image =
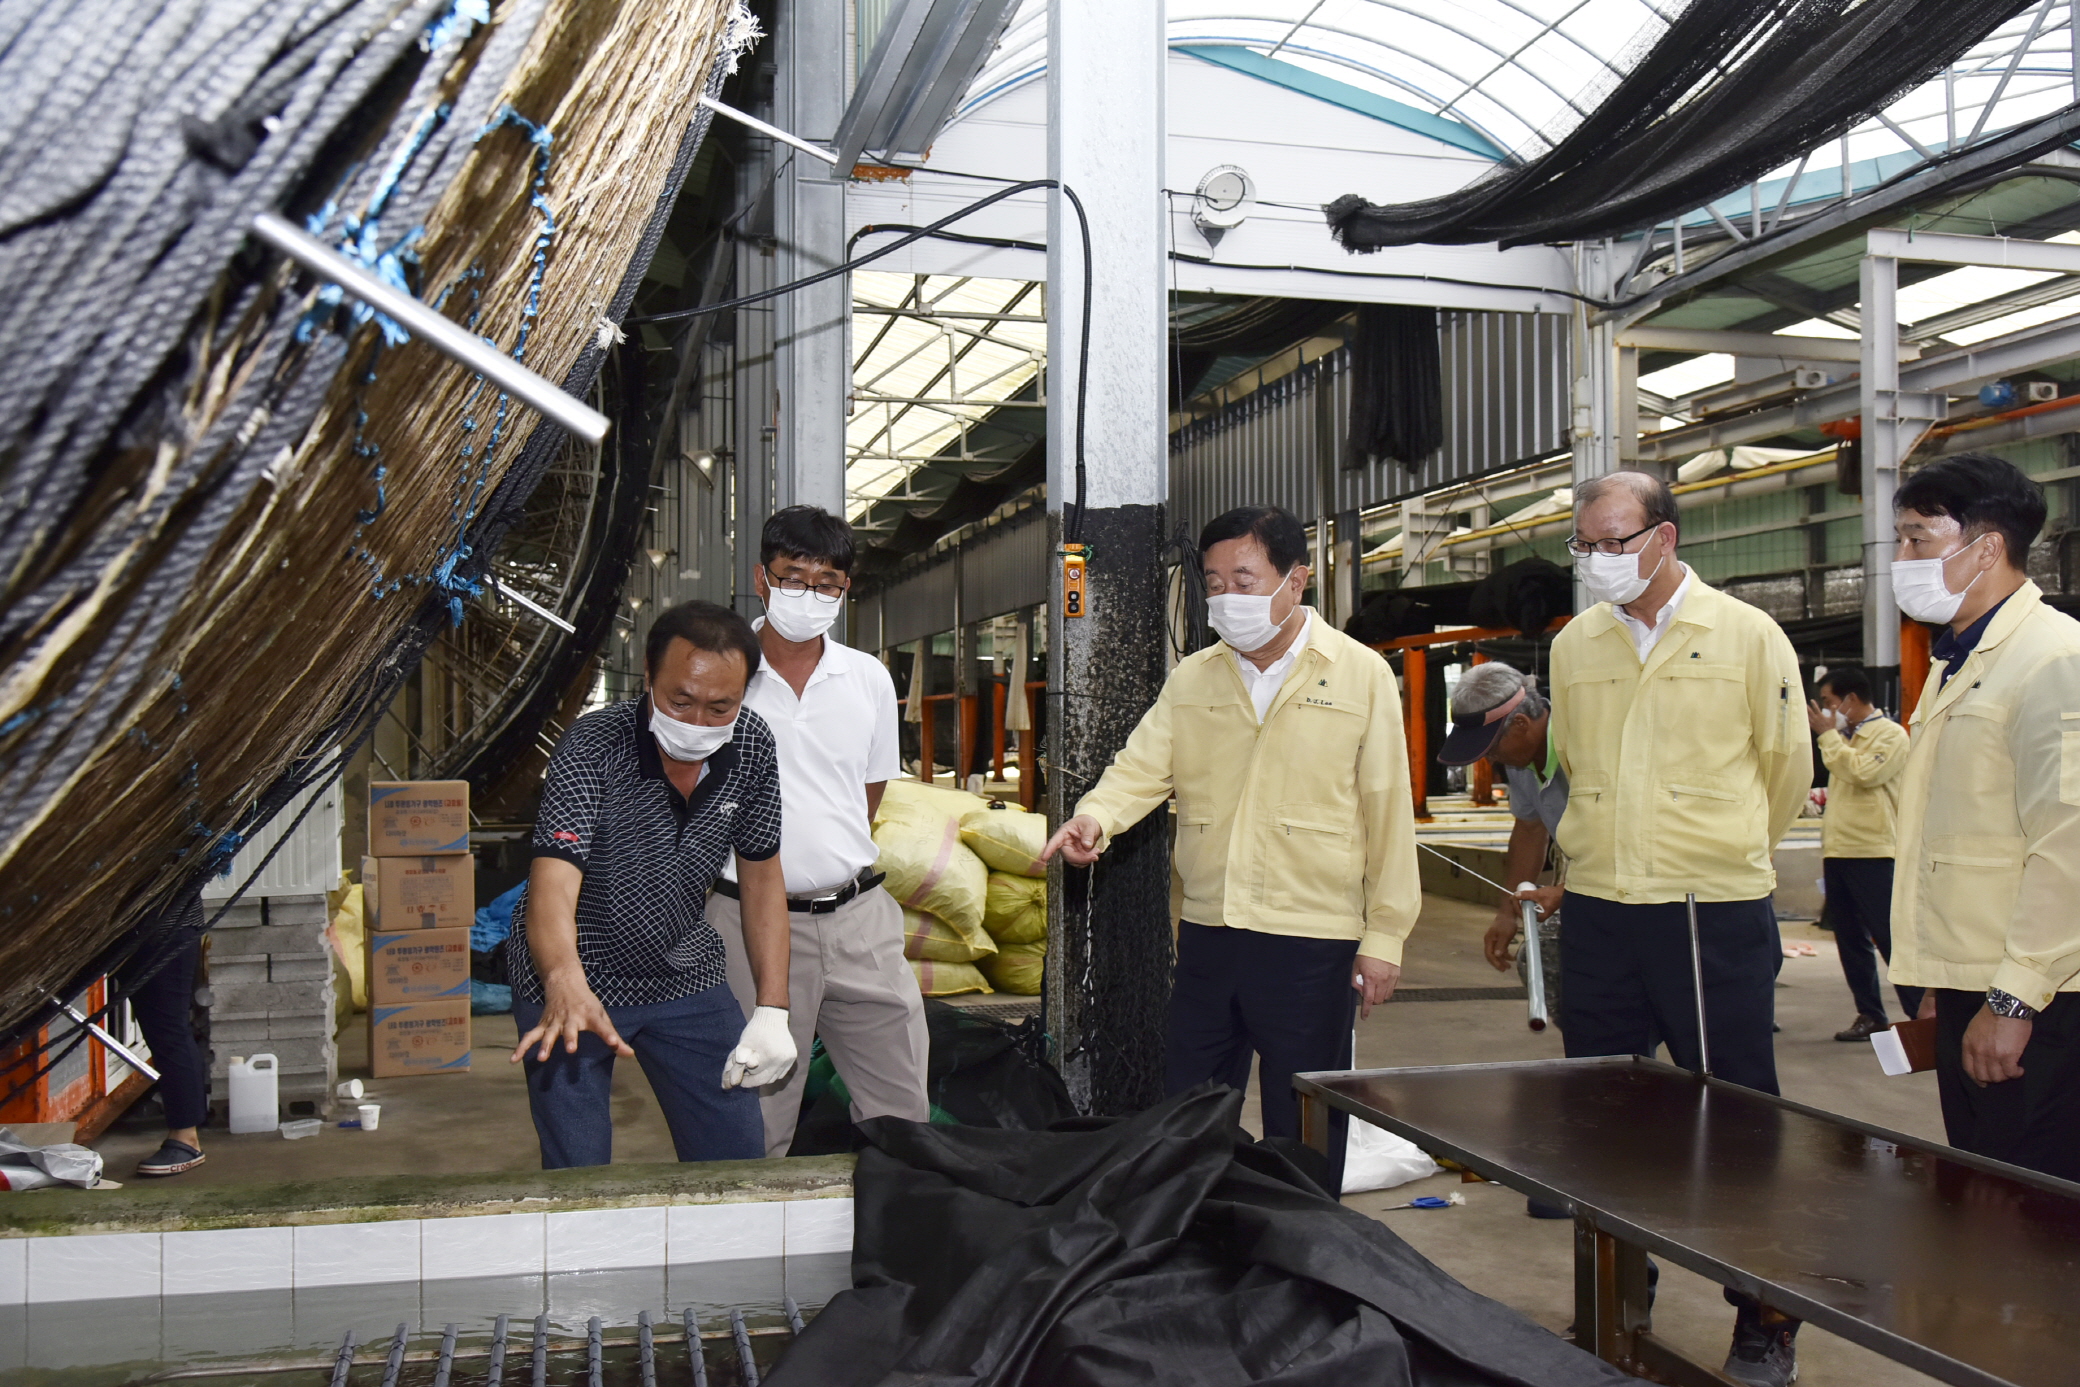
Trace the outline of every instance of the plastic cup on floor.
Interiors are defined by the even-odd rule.
[[[336,1086],[336,1094],[339,1099],[353,1101],[359,1101],[364,1095],[364,1087],[362,1081],[357,1078],[341,1082]]]
[[[362,1130],[367,1131],[374,1131],[378,1129],[380,1114],[380,1104],[364,1103],[358,1106],[358,1114]]]

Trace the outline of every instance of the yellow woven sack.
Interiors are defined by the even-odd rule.
[[[934,805],[905,800],[892,805],[884,800],[881,817],[872,833],[880,853],[875,868],[886,874],[886,888],[903,906],[935,915],[965,937],[981,931],[988,869],[959,839],[958,822]]]
[[[994,954],[997,946],[982,929],[964,932],[929,914],[912,909],[904,909],[905,956],[911,960],[951,963],[970,963]]]
[[[1043,880],[994,871],[988,874],[982,927],[998,945],[1026,944],[1046,939],[1047,928],[1046,884]]]
[[[876,825],[893,813],[924,810],[940,814],[957,822],[967,814],[987,807],[988,801],[948,785],[928,785],[912,779],[896,779],[886,783],[882,799],[874,819]]]
[[[921,992],[924,996],[944,996],[972,992],[989,993],[993,991],[975,964],[912,960],[911,965]]]
[[[980,965],[980,971],[997,990],[1022,995],[1036,995],[1041,992],[1044,972],[1045,942],[1004,945],[997,954]]]
[[[991,869],[1032,878],[1045,878],[1047,869],[1040,857],[1048,838],[1046,816],[1011,808],[986,808],[963,815],[961,822],[961,838]]]

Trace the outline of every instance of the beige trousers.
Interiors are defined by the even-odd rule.
[[[900,905],[880,886],[823,915],[790,910],[789,1010],[791,1031],[800,1058],[785,1080],[760,1091],[768,1156],[785,1156],[792,1142],[806,1082],[813,1039],[819,1036],[850,1093],[852,1120],[889,1115],[923,1122],[930,1115],[926,1084],[929,1047],[922,1000],[914,974],[903,954],[903,919]],[[707,918],[720,934],[727,952],[729,985],[748,1017],[757,1000],[743,938],[739,901],[715,892],[707,901]]]

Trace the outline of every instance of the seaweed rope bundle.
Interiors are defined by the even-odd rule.
[[[757,31],[733,0],[506,0],[344,0],[287,6],[250,0],[132,9],[0,1],[0,302],[0,402],[0,977],[0,1034],[18,1034],[50,1013],[45,999],[152,942],[125,939],[129,923],[230,858],[246,832],[338,763],[465,595],[561,439],[472,376],[248,247],[244,229],[261,209],[315,216],[315,230],[395,284],[438,287],[475,329],[580,393],[600,367],[602,329],[625,313],[706,124],[696,98],[718,85]]]

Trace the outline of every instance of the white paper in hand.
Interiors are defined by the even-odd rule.
[[[721,1087],[728,1089],[740,1086],[758,1088],[780,1082],[792,1068],[797,1058],[797,1049],[788,1027],[789,1013],[785,1008],[761,1006],[755,1008],[725,1066]]]
[[[1350,1123],[1346,1151],[1342,1193],[1347,1194],[1391,1188],[1439,1173],[1441,1169],[1427,1154],[1407,1140],[1372,1124],[1354,1119]]]
[[[1912,1065],[1899,1036],[1893,1029],[1888,1028],[1871,1033],[1870,1043],[1886,1076],[1900,1076],[1912,1073]]]

